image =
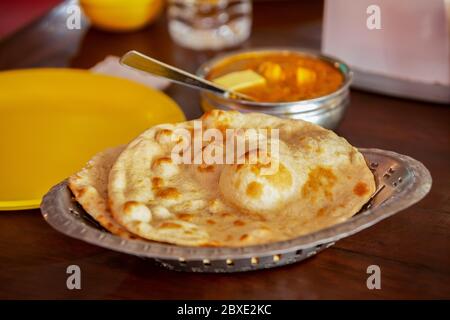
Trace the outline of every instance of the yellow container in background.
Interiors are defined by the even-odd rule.
[[[90,20],[92,25],[103,30],[120,32],[137,30],[149,24],[158,18],[163,8],[164,0],[80,0],[80,5],[84,13]]]

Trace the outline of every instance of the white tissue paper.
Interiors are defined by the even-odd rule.
[[[155,89],[162,90],[166,89],[170,85],[170,81],[166,80],[166,79],[154,76],[141,71],[132,69],[128,67],[121,65],[119,61],[119,57],[113,56],[107,56],[104,60],[98,63],[89,70],[95,73],[103,74],[126,79],[137,82]]]

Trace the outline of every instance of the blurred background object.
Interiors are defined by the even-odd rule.
[[[7,0],[5,1],[0,1],[0,39],[10,35],[25,25],[38,18],[44,15],[53,7],[60,3],[62,0],[38,0],[40,1],[32,0]]]
[[[323,26],[322,48],[323,52],[345,60],[355,72],[354,86],[363,89],[403,97],[446,103],[450,103],[450,1],[442,0],[400,0],[396,1],[384,0],[327,0],[325,4]],[[372,25],[373,19],[379,19],[379,29]]]
[[[168,17],[169,32],[174,41],[180,45],[189,48],[199,50],[208,50],[206,49],[218,50],[239,45],[249,37],[251,32],[252,18],[252,2],[249,0],[169,0]]]
[[[162,90],[166,89],[170,85],[170,81],[164,78],[160,77],[153,76],[147,73],[143,72],[139,70],[133,69],[123,65],[119,61],[119,57],[110,55],[103,60],[99,62],[94,66],[90,70],[95,73],[103,74],[112,76],[120,78],[124,78],[132,81],[140,83],[147,86],[155,89]]]
[[[160,14],[164,4],[164,0],[80,0],[80,4],[86,16],[89,18],[92,25],[100,29],[108,31],[133,31],[144,27],[155,20]]]

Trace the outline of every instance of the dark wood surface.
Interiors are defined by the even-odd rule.
[[[370,228],[339,242],[333,247],[304,262],[276,269],[248,273],[224,275],[177,273],[153,266],[147,261],[131,256],[110,251],[64,236],[47,225],[37,210],[10,212],[0,212],[0,298],[129,298],[152,299],[263,299],[370,298],[450,298],[450,111],[449,106],[399,99],[353,90],[351,104],[345,118],[337,132],[356,146],[387,149],[411,156],[423,162],[430,170],[434,180],[430,194],[418,204]],[[135,49],[191,71],[214,54],[190,51],[179,47],[170,40],[164,18],[142,31],[126,34],[111,34],[88,28],[84,20],[82,30],[70,31],[64,28],[65,10],[54,10],[42,19],[0,43],[0,69],[52,66],[67,66],[81,68],[89,68],[109,54],[120,55],[130,49]],[[316,48],[320,47],[320,22],[323,8],[320,2],[289,2],[274,1],[255,4],[253,35],[243,46],[298,46]],[[188,89],[173,86],[167,91],[182,107],[188,117],[193,118],[200,115],[198,94]],[[82,290],[66,290],[66,267],[72,264],[80,265],[82,272]],[[366,268],[373,264],[381,266],[382,290],[368,290],[366,286]]]

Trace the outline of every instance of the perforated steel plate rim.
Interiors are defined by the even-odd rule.
[[[127,240],[111,234],[91,224],[83,217],[87,215],[74,199],[65,180],[55,186],[46,194],[41,205],[41,211],[46,221],[54,228],[62,233],[74,238],[109,249],[146,258],[152,258],[169,268],[179,270],[205,272],[226,272],[243,271],[271,267],[291,263],[305,259],[328,247],[338,240],[365,229],[421,200],[430,190],[432,182],[431,175],[422,163],[410,157],[389,151],[374,149],[360,149],[374,174],[378,187],[383,186],[382,190],[373,200],[371,208],[362,211],[345,222],[305,235],[289,240],[266,244],[234,248],[228,247],[190,247],[140,240]],[[189,265],[190,261],[195,262],[195,266]],[[258,260],[264,258],[266,262],[262,262]]]

